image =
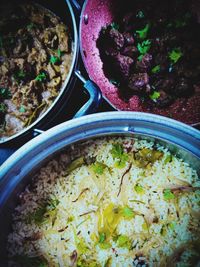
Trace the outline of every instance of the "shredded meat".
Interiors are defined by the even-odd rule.
[[[23,5],[17,5],[12,7],[10,16],[1,17],[1,30],[2,34],[0,44],[0,52],[1,56],[0,61],[0,139],[4,139],[19,132],[37,120],[52,103],[59,93],[62,85],[65,80],[70,68],[72,59],[71,39],[69,31],[59,18],[49,11],[36,4],[28,4],[24,3]]]

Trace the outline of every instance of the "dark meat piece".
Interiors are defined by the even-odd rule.
[[[121,52],[121,54],[129,57],[134,58],[136,53],[137,53],[138,50],[137,49],[135,46],[128,46],[124,47],[124,48]]]
[[[133,35],[127,32],[126,32],[124,33],[123,33],[125,44],[126,45],[133,45],[134,44],[134,40]]]
[[[117,49],[119,49],[123,47],[124,45],[124,38],[123,34],[121,34],[117,29],[113,29],[113,27],[109,32],[109,36],[112,41]]]
[[[128,32],[132,30],[133,29],[133,25],[132,23],[134,16],[135,15],[131,12],[126,14],[125,14],[122,21],[123,21],[123,24],[122,25],[124,29],[124,31]]]
[[[116,71],[118,72],[122,79],[126,80],[129,77],[131,66],[133,63],[134,62],[132,58],[119,54],[115,57],[114,66]]]
[[[106,47],[105,53],[106,55],[111,56],[112,56],[112,57],[117,55],[119,52],[118,50],[112,47],[108,47],[107,49]]]
[[[162,65],[165,69],[169,64],[168,59],[168,55],[164,53],[165,54],[161,54],[159,53],[154,56],[155,64],[156,65],[160,65],[162,69]]]
[[[133,74],[129,79],[129,85],[128,83],[129,88],[139,93],[142,92],[144,92],[148,83],[149,83],[149,78],[147,73],[139,73],[137,74]]]
[[[162,90],[158,92],[160,93],[160,94],[159,98],[155,101],[156,106],[161,107],[159,108],[164,108],[170,105],[173,101],[173,100],[172,96],[166,93],[166,92]]]
[[[147,54],[144,55],[141,61],[137,61],[136,66],[136,67],[139,71],[143,71],[147,70],[150,66],[151,65],[152,55],[147,53]]]
[[[162,90],[166,92],[166,93],[170,93],[173,94],[175,85],[176,83],[175,76],[172,74],[168,74],[170,75],[167,75],[163,78],[159,79],[156,83],[153,84],[157,91]]]
[[[97,45],[104,51],[106,55],[112,56],[116,56],[119,52],[119,51],[124,45],[124,38],[122,34],[117,30],[112,28],[109,28],[105,31],[104,29],[101,33],[100,36],[103,36],[99,39],[99,43]]]
[[[175,95],[180,97],[181,96],[187,96],[191,95],[194,91],[194,89],[192,85],[191,85],[187,79],[183,78],[181,78],[178,82],[174,89],[174,93]]]

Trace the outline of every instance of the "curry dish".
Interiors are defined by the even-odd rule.
[[[19,132],[30,125],[50,107],[58,95],[63,83],[68,75],[72,60],[72,44],[68,28],[65,25],[59,18],[48,10],[37,4],[32,3],[30,4],[17,5],[9,15],[1,18],[0,25],[0,118],[0,137],[2,140]]]

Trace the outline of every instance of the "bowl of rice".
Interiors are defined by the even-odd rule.
[[[131,112],[107,112],[88,116],[63,123],[36,137],[21,148],[4,163],[0,169],[0,214],[1,218],[0,255],[0,266],[38,266],[74,266],[78,267],[119,266],[199,266],[200,262],[200,178],[200,135],[198,131],[186,125],[167,118],[156,115]]]

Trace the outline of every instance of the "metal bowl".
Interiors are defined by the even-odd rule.
[[[86,116],[66,122],[54,127],[31,140],[14,153],[0,168],[0,217],[4,219],[0,221],[1,232],[0,239],[0,259],[2,266],[6,267],[6,260],[4,261],[6,253],[5,247],[7,235],[10,230],[11,214],[16,204],[18,194],[23,190],[25,186],[29,183],[31,174],[38,170],[44,163],[61,151],[67,146],[84,140],[107,135],[120,135],[133,136],[153,140],[169,148],[171,152],[182,158],[192,166],[200,174],[200,132],[192,127],[168,118],[156,115],[143,113],[131,112],[106,112]]]

